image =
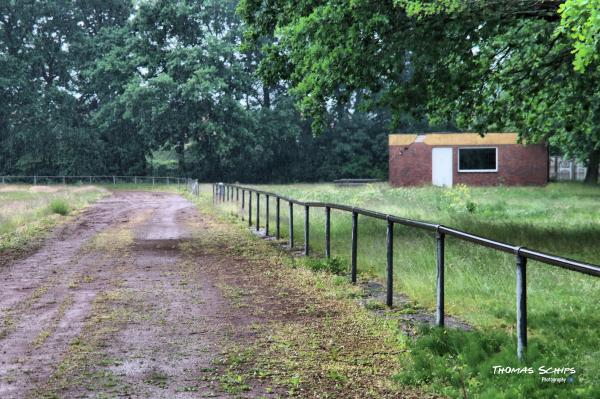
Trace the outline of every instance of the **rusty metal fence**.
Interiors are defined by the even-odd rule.
[[[266,216],[265,233],[269,237],[270,203],[275,201],[275,239],[281,239],[280,219],[281,201],[286,202],[289,208],[289,232],[288,245],[290,249],[294,248],[294,232],[293,207],[296,205],[304,208],[304,256],[310,255],[310,208],[323,208],[325,213],[325,255],[328,259],[331,255],[331,210],[347,212],[352,215],[351,253],[350,276],[352,283],[356,283],[357,275],[358,221],[360,216],[387,221],[387,237],[386,302],[389,307],[393,305],[394,268],[393,251],[393,238],[394,226],[398,224],[435,233],[437,278],[436,283],[436,325],[444,327],[445,249],[445,237],[449,236],[478,245],[514,255],[515,259],[517,319],[517,357],[522,359],[527,347],[527,260],[531,259],[542,263],[593,276],[600,277],[600,266],[591,264],[533,250],[520,246],[494,240],[442,225],[409,219],[361,208],[331,203],[301,201],[274,193],[238,185],[218,183],[212,185],[212,194],[213,202],[235,202],[241,205],[242,216],[247,212],[247,221],[250,228],[255,224],[256,230],[260,230],[261,195],[265,199],[264,211]],[[253,208],[255,208],[255,217],[253,220]]]

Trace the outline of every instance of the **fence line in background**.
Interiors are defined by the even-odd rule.
[[[499,251],[515,255],[516,296],[517,312],[517,355],[519,359],[523,358],[527,345],[526,267],[528,259],[593,276],[600,277],[600,266],[561,257],[494,240],[438,224],[409,219],[361,208],[331,203],[301,201],[274,193],[238,185],[221,183],[212,185],[213,202],[239,202],[241,197],[241,211],[243,220],[247,200],[248,223],[251,228],[253,224],[252,215],[253,210],[252,197],[256,197],[256,230],[260,229],[260,195],[264,196],[267,204],[272,197],[276,200],[276,237],[279,238],[280,214],[280,201],[288,201],[289,211],[289,237],[288,244],[290,249],[294,249],[294,232],[293,205],[304,206],[304,254],[309,256],[310,208],[325,208],[325,255],[328,259],[331,255],[330,245],[331,241],[330,217],[332,210],[348,212],[352,215],[351,261],[351,282],[356,283],[357,271],[358,222],[359,215],[376,219],[387,221],[386,249],[387,253],[386,284],[386,302],[388,306],[393,306],[393,235],[394,225],[398,224],[434,232],[435,236],[437,278],[436,283],[436,322],[439,327],[444,327],[445,245],[446,235]],[[268,220],[268,205],[265,205]]]
[[[66,175],[48,176],[32,175],[34,176],[26,176],[6,175],[0,177],[0,184],[31,184],[35,185],[40,184],[75,184],[80,183],[82,184],[105,183],[116,185],[118,183],[151,184],[164,184],[168,185],[175,184],[179,186],[187,181],[187,178],[166,176],[130,176],[108,175],[92,175],[70,176]]]
[[[191,192],[194,195],[199,196],[199,186],[198,179],[192,179],[188,178],[187,180],[186,178],[186,185],[187,191]]]
[[[557,181],[584,181],[587,171],[587,167],[584,165],[573,160],[564,159],[559,156],[550,156],[549,163],[549,179]]]

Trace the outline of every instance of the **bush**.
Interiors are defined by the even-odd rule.
[[[451,188],[446,189],[443,194],[443,199],[446,209],[452,213],[473,213],[476,211],[477,207],[476,203],[472,200],[471,189],[467,186],[463,184],[459,184]]]
[[[309,258],[305,260],[306,267],[316,272],[328,272],[337,275],[342,275],[346,273],[346,268],[342,262],[337,258],[333,257],[328,259],[317,259]]]
[[[52,200],[49,206],[51,213],[57,214],[65,216],[70,212],[70,208],[68,203],[66,200],[62,199],[55,199],[53,200]]]
[[[543,382],[538,371],[540,367],[569,367],[574,364],[573,359],[557,362],[555,350],[549,351],[550,355],[542,355],[538,345],[530,342],[525,361],[519,361],[515,355],[516,347],[514,337],[501,330],[477,331],[463,331],[456,329],[442,329],[423,326],[419,329],[417,338],[413,341],[408,341],[409,350],[407,354],[409,361],[406,368],[396,376],[398,381],[405,384],[430,387],[435,391],[451,398],[509,399],[516,398],[544,399],[549,398],[564,399],[576,397],[581,398],[599,398],[600,386],[579,381],[585,373],[579,370],[568,382],[555,384]],[[531,368],[531,372],[504,374],[494,374],[494,366],[508,367],[516,369]],[[569,347],[569,342],[556,342],[559,351]],[[547,376],[566,378],[569,374],[552,374]]]

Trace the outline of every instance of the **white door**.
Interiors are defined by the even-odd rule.
[[[447,148],[437,147],[432,149],[432,184],[436,186],[441,186],[452,187],[453,181],[453,151],[451,147]]]

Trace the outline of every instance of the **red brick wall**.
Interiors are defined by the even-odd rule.
[[[548,151],[546,146],[542,144],[525,145],[513,144],[515,145],[497,145],[492,147],[498,147],[498,172],[458,172],[458,148],[462,146],[453,146],[453,184],[482,185],[545,185],[548,181]],[[390,184],[397,186],[403,186],[426,185],[431,184],[431,151],[433,147],[422,143],[414,143],[408,146],[389,146],[389,174]]]
[[[431,146],[421,143],[414,143],[407,146],[389,146],[389,176],[390,184],[397,186],[410,186],[431,184],[432,170]]]

